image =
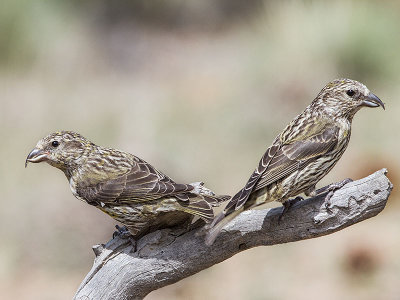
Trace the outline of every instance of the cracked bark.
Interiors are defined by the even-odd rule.
[[[117,237],[110,241],[105,245],[97,245],[93,247],[96,257],[92,268],[81,284],[74,299],[141,299],[154,290],[171,284],[227,259],[240,252],[253,247],[278,244],[319,237],[332,233],[374,216],[383,210],[393,186],[385,175],[387,169],[382,169],[364,178],[347,184],[342,188],[336,191],[331,199],[331,208],[327,210],[324,204],[324,194],[296,203],[278,224],[277,220],[283,208],[281,207],[271,209],[247,211],[241,214],[225,227],[213,245],[208,248],[204,243],[204,237],[197,234],[198,230],[194,230],[178,235],[170,229],[160,230],[149,234],[140,239],[137,244],[137,249],[135,253],[131,241]]]

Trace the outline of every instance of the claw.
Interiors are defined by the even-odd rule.
[[[129,239],[133,246],[134,251],[132,252],[136,252],[137,250],[137,241],[135,240],[130,232],[126,226],[123,226],[115,225],[116,230],[117,229],[113,234],[113,239],[117,237],[124,239]]]
[[[325,208],[328,212],[332,212],[332,210],[330,206],[331,206],[331,204],[330,200],[334,193],[334,191],[330,191],[326,196],[324,200]]]
[[[122,227],[118,225],[115,225],[115,228],[118,230],[113,233],[113,238],[117,237],[117,236],[125,239],[130,237],[131,235],[131,234],[126,226],[122,226]]]
[[[321,194],[327,192],[328,192],[326,196],[325,197],[325,207],[327,211],[331,212],[331,201],[330,201],[335,191],[342,188],[342,187],[348,183],[354,181],[350,178],[347,178],[339,182],[331,184],[330,185],[320,189],[317,192],[317,194]]]

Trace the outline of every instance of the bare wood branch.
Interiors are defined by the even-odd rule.
[[[130,241],[117,238],[110,241],[105,245],[97,245],[93,247],[96,257],[93,266],[76,293],[75,299],[142,299],[153,290],[169,285],[225,260],[242,251],[256,246],[280,244],[318,237],[332,233],[374,216],[383,210],[392,189],[392,185],[385,175],[387,169],[383,169],[365,178],[349,183],[335,193],[331,200],[332,206],[329,211],[325,208],[323,195],[307,199],[295,204],[283,218],[279,225],[277,221],[282,208],[248,211],[241,214],[226,227],[212,246],[208,247],[204,244],[204,237],[195,233],[199,230],[194,230],[178,235],[169,229],[154,232],[138,240],[137,251],[133,253],[133,247]]]

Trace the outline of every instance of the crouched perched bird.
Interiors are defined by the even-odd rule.
[[[194,184],[179,184],[143,160],[129,153],[109,148],[100,147],[91,142],[78,133],[66,131],[51,134],[39,141],[36,146],[29,154],[26,160],[25,167],[29,161],[33,163],[45,162],[63,171],[69,181],[71,190],[75,197],[98,208],[126,226],[130,233],[136,238],[154,230],[189,223],[196,215],[208,223],[214,218],[212,206],[216,206],[222,201],[228,200],[230,196],[216,196],[209,190],[202,186],[202,183]]]
[[[214,220],[208,228],[206,239],[206,244],[211,245],[224,226],[241,212],[250,209],[267,202],[278,201],[285,205],[284,213],[290,206],[289,198],[304,193],[308,196],[316,195],[315,186],[333,167],[338,161],[347,147],[350,137],[352,120],[357,111],[363,107],[376,107],[381,106],[384,110],[384,105],[378,97],[369,91],[367,87],[361,83],[351,79],[337,79],[326,85],[308,107],[299,115],[287,125],[283,132],[278,135],[261,159],[258,166],[249,179],[244,188],[233,197],[222,212]],[[334,190],[342,187],[346,181],[328,186],[329,193],[325,199],[327,207]]]

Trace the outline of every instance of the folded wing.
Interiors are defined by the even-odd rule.
[[[225,209],[227,211],[236,210],[243,206],[252,192],[259,190],[279,180],[288,176],[292,173],[307,166],[310,162],[319,157],[326,154],[334,148],[338,141],[339,128],[335,127],[328,127],[321,132],[311,135],[307,138],[302,140],[293,140],[282,142],[277,138],[272,146],[265,153],[260,162],[258,167],[251,176],[245,187],[235,195]]]

